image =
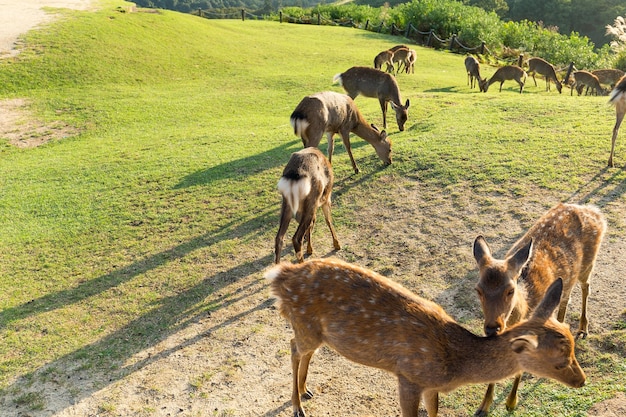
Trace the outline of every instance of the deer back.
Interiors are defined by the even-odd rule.
[[[597,95],[604,95],[604,90],[601,85],[599,79],[595,75],[588,71],[580,70],[581,71],[576,71],[572,74],[574,81],[573,88],[577,89],[579,96],[582,90],[582,86],[587,86],[595,90]]]
[[[592,74],[596,76],[601,84],[608,84],[612,87],[617,84],[618,81],[625,75],[624,71],[617,69],[601,69],[597,70],[591,71]]]
[[[375,58],[374,61],[374,68],[377,69],[382,70],[382,66],[386,64],[387,68],[385,69],[389,70],[393,65],[394,52],[388,50],[380,52]]]
[[[485,317],[485,332],[490,335],[500,331],[507,326],[522,319],[535,308],[544,295],[547,288],[559,277],[563,277],[564,293],[568,298],[572,288],[579,279],[586,277],[593,267],[598,250],[606,228],[605,220],[599,210],[593,206],[582,206],[571,204],[558,204],[545,213],[510,249],[502,260],[494,258],[488,245],[482,236],[477,237],[474,243],[474,257],[479,267],[479,280],[476,287]]]

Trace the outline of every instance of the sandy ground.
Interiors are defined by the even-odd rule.
[[[19,36],[38,26],[47,22],[54,18],[54,14],[45,11],[44,7],[58,8],[87,9],[90,5],[92,0],[0,0],[0,57],[12,56],[16,54],[15,46]]]

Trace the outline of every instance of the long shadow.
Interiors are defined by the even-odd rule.
[[[584,185],[580,187],[569,196],[567,201],[573,201],[580,204],[584,204],[596,196],[601,195],[601,196],[596,203],[598,206],[602,207],[615,200],[626,193],[626,181],[619,183],[616,179],[623,175],[623,171],[619,170],[617,171],[607,179],[603,179],[603,176],[609,171],[609,167],[604,167],[592,178]],[[593,189],[589,191],[584,190],[593,184],[597,184]],[[610,188],[611,186],[614,189],[609,192],[601,193],[601,192]]]
[[[65,307],[70,304],[76,303],[94,296],[126,282],[137,276],[164,265],[174,260],[179,259],[200,248],[213,245],[225,239],[234,239],[243,237],[249,234],[252,230],[267,227],[277,215],[274,209],[260,208],[258,216],[243,222],[239,219],[234,219],[220,228],[219,232],[201,235],[170,249],[157,253],[96,278],[82,283],[72,288],[48,294],[37,299],[32,300],[24,304],[5,309],[0,312],[0,328],[5,327],[8,323],[41,313]]]

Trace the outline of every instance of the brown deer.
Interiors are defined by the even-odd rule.
[[[373,125],[368,124],[351,98],[346,95],[330,91],[326,91],[305,97],[298,105],[291,115],[290,121],[296,135],[302,138],[304,147],[318,147],[324,133],[327,133],[328,141],[328,158],[332,163],[332,156],[334,149],[334,134],[339,133],[350,158],[355,173],[360,173],[351,151],[350,138],[351,131],[372,145],[380,159],[386,164],[391,164],[391,142],[387,137],[385,130],[381,132]]]
[[[487,79],[481,80],[479,78],[479,85],[483,92],[487,92],[490,85],[496,82],[500,82],[500,93],[502,88],[503,82],[507,80],[515,80],[520,86],[520,94],[522,93],[526,78],[527,78],[527,73],[523,69],[518,66],[514,65],[507,65],[498,69],[491,78],[487,82]]]
[[[609,85],[611,90],[625,74],[625,72],[621,70],[617,69],[600,69],[591,71],[592,74],[596,76],[601,84]]]
[[[546,91],[550,91],[550,81],[553,81],[560,95],[562,91],[562,84],[558,81],[556,71],[553,65],[546,61],[542,59],[537,57],[533,57],[528,60],[528,64],[529,68],[527,73],[532,75],[534,81],[535,87],[537,84],[535,77],[536,73],[544,76],[546,81]]]
[[[307,255],[312,255],[311,233],[315,224],[317,208],[321,207],[332,236],[334,249],[339,251],[340,245],[331,219],[331,196],[334,178],[331,165],[321,151],[317,148],[309,147],[292,154],[278,183],[278,189],[282,196],[282,202],[280,214],[280,225],[275,241],[275,263],[279,263],[282,250],[284,236],[288,228],[291,218],[295,217],[299,224],[292,240],[298,262],[303,262],[302,246],[305,236],[307,241]]]
[[[374,61],[374,68],[382,71],[382,65],[386,65],[385,72],[392,73],[394,70],[394,65],[393,60],[394,56],[394,52],[389,50],[380,52],[375,58]]]
[[[600,84],[599,78],[587,71],[580,70],[572,73],[573,81],[571,84],[570,95],[573,95],[574,88],[577,91],[579,96],[581,95],[582,91],[585,86],[590,87],[593,93],[594,90],[596,95],[605,95],[605,91]]]
[[[577,337],[586,337],[588,331],[587,308],[587,299],[589,292],[589,279],[606,227],[605,219],[597,208],[590,205],[558,204],[545,213],[510,249],[503,260],[495,259],[483,236],[477,236],[473,246],[473,254],[479,268],[479,280],[476,287],[485,318],[484,331],[488,337],[501,333],[508,327],[524,319],[537,308],[547,289],[558,278],[562,278],[564,287],[559,306],[557,320],[563,322],[572,289],[578,280],[582,290],[582,309]],[[488,387],[485,397],[475,416],[486,416],[493,399],[493,384]],[[521,377],[520,373],[515,379],[511,392],[506,402],[507,410],[513,410],[517,404],[517,390]]]
[[[475,57],[471,56],[467,56],[464,62],[466,70],[468,77],[468,85],[473,89],[476,83],[477,83],[481,92],[483,91],[483,85],[484,81],[480,75],[480,66],[479,62]]]
[[[402,105],[399,88],[394,76],[373,68],[365,67],[355,66],[342,73],[335,75],[332,81],[341,85],[353,100],[360,94],[366,97],[378,98],[383,116],[383,128],[387,128],[386,121],[387,108],[389,102],[396,115],[396,120],[400,131],[404,131],[404,126],[408,118],[408,110],[410,103],[407,98],[405,105]]]
[[[414,74],[414,69],[417,56],[416,50],[412,49],[409,49],[409,54],[405,68],[405,71],[408,75],[409,73]]]
[[[561,299],[562,283],[559,279],[548,290],[545,297],[529,319],[505,330],[502,334],[488,338],[475,335],[457,323],[438,304],[419,297],[400,285],[374,272],[341,261],[324,259],[297,264],[282,263],[265,272],[265,276],[270,282],[271,294],[276,297],[278,312],[290,322],[295,335],[291,341],[292,395],[293,417],[305,417],[300,398],[311,398],[313,394],[307,387],[306,380],[310,361],[317,348],[324,343],[351,361],[385,370],[397,376],[399,385],[399,401],[403,417],[417,417],[419,404],[423,398],[429,417],[437,417],[439,392],[448,392],[462,385],[497,381],[524,371],[554,379],[573,387],[583,387],[586,378],[574,355],[574,340],[567,326],[556,321],[551,315]]]
[[[608,164],[609,167],[614,167],[613,158],[614,150],[616,141],[620,126],[626,112],[626,76],[623,76],[617,83],[610,96],[609,102],[615,106],[616,110],[616,122],[613,129],[611,149]]]
[[[408,48],[399,48],[393,52],[392,62],[394,65],[396,75],[401,71],[403,66],[406,73],[409,67],[410,63],[409,62],[411,58],[412,54],[411,50]],[[395,66],[396,62],[398,64],[396,69]]]

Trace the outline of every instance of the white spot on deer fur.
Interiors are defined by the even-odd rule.
[[[291,298],[291,300],[295,303],[299,302],[298,301],[298,295],[296,294],[297,295],[293,295]]]
[[[283,268],[282,265],[275,265],[266,271],[264,275],[265,279],[271,282],[275,280],[282,271]]]

